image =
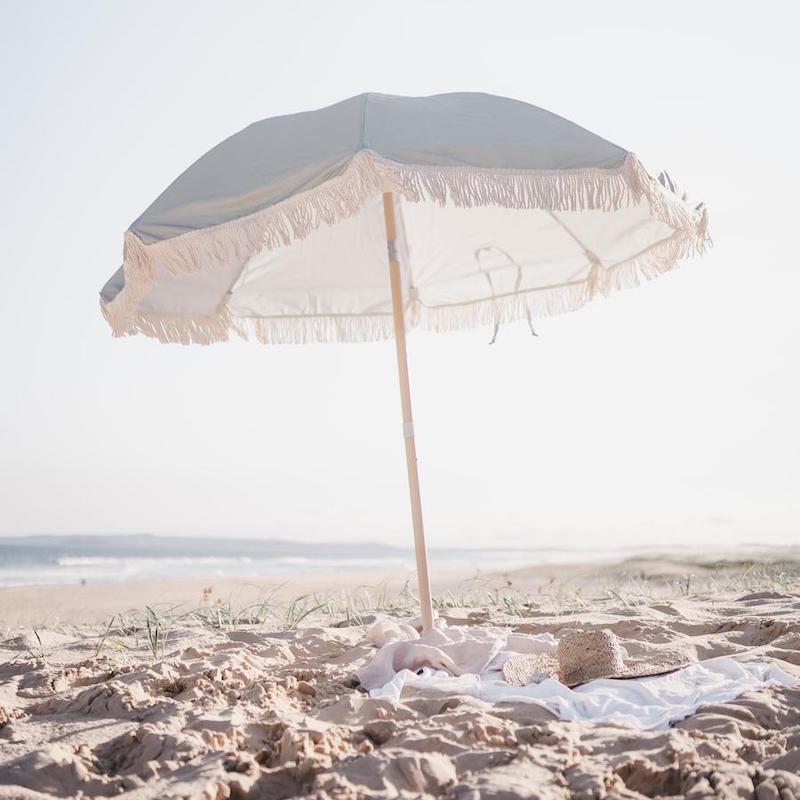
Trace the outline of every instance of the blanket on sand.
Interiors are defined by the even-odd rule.
[[[696,712],[701,705],[728,702],[741,695],[774,684],[793,686],[799,682],[772,663],[743,663],[726,656],[699,662],[666,674],[641,678],[592,680],[572,689],[550,677],[523,686],[513,686],[503,679],[502,664],[517,654],[556,653],[557,641],[551,634],[521,634],[499,628],[436,627],[420,635],[412,626],[382,619],[369,631],[368,638],[378,649],[372,660],[358,671],[358,677],[371,696],[398,703],[405,688],[436,691],[452,695],[469,695],[491,703],[522,702],[539,704],[563,720],[616,723],[643,729],[663,728]]]

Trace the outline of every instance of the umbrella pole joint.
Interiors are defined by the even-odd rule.
[[[433,611],[423,522],[411,401],[405,330],[405,306],[403,298],[402,278],[397,246],[397,228],[393,192],[385,192],[383,198],[391,288],[395,338],[400,387],[403,427],[411,507],[423,631],[433,627]]]

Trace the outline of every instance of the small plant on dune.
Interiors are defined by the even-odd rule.
[[[520,617],[527,617],[532,613],[537,612],[541,609],[541,605],[532,599],[530,595],[517,591],[502,595],[502,601],[505,613],[511,616]]]
[[[329,605],[329,601],[324,599],[320,601],[315,595],[308,593],[299,596],[290,602],[285,609],[283,623],[285,630],[291,630],[296,629],[300,623],[314,613],[324,608]]]
[[[116,615],[112,615],[109,620],[103,632],[99,637],[95,651],[95,658],[99,657],[112,631],[116,619]]]
[[[550,595],[553,611],[557,616],[566,615],[570,615],[585,609],[587,605],[581,595],[581,590],[569,587],[559,584],[554,593]]]
[[[258,625],[265,624],[270,621],[278,621],[282,613],[274,599],[274,595],[286,584],[282,583],[273,587],[268,591],[259,591],[259,599],[240,608],[236,606],[232,598],[225,600],[218,598],[212,603],[208,603],[214,590],[210,587],[204,588],[201,597],[201,606],[187,613],[187,617],[192,621],[216,630],[222,630],[242,625]]]
[[[229,600],[227,603],[219,598],[215,603],[189,612],[189,617],[205,626],[219,630],[232,626],[234,614]]]
[[[357,595],[353,595],[348,592],[342,592],[334,605],[339,616],[345,616],[340,625],[344,627],[356,626],[364,624],[366,615],[362,609],[371,607],[371,598]]]
[[[753,592],[758,591],[790,591],[792,587],[797,581],[797,575],[791,572],[796,569],[796,565],[784,562],[776,562],[774,563],[755,563],[745,570],[740,579],[742,585],[745,590]]]
[[[178,619],[182,619],[185,615],[173,616],[168,613],[164,615],[160,615],[153,610],[150,606],[146,606],[145,625],[146,643],[151,654],[154,660],[161,658],[163,659],[171,628]]]
[[[38,630],[34,625],[32,631],[37,642],[36,646],[27,648],[27,651],[32,659],[46,661],[46,655],[44,646]]]
[[[238,625],[242,624],[251,625],[257,625],[265,623],[272,615],[272,606],[270,602],[266,601],[261,601],[247,606],[235,613],[232,617],[232,625]]]
[[[451,590],[434,598],[434,607],[440,611],[447,611],[455,609],[486,608],[490,611],[496,611],[513,617],[524,617],[539,611],[541,607],[540,603],[534,601],[530,594],[514,589],[510,581],[501,587],[489,588],[485,586],[474,586],[455,593]]]

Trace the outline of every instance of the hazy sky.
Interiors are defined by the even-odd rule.
[[[714,250],[645,287],[538,324],[538,340],[521,324],[504,327],[492,348],[489,330],[447,335],[412,333],[409,346],[423,497],[430,545],[693,541],[797,541],[800,518],[800,358],[800,223],[798,3],[483,2],[42,2],[1,0],[0,5],[0,253],[0,534],[43,532],[132,532],[225,534],[411,542],[393,343],[264,347],[237,342],[208,348],[163,345],[143,337],[114,340],[98,309],[97,291],[121,262],[122,231],[183,169],[222,139],[260,118],[319,107],[364,91],[419,95],[455,90],[484,90],[541,105],[637,153],[653,170],[666,169],[709,206]]]

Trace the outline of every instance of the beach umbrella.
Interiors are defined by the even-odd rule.
[[[180,175],[124,233],[124,263],[101,290],[101,310],[117,336],[143,334],[167,343],[208,344],[237,336],[265,343],[359,342],[395,337],[409,486],[423,627],[433,623],[406,354],[406,330],[414,327],[443,332],[501,323],[573,311],[600,295],[630,287],[674,268],[684,257],[702,252],[707,241],[707,210],[681,195],[668,175],[651,176],[632,153],[556,115],[522,102],[481,93],[456,93],[425,97],[405,97],[368,93],[322,109],[259,121],[217,145]]]

